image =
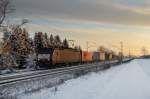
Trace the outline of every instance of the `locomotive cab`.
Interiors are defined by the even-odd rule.
[[[37,65],[40,67],[49,67],[50,68],[51,63],[52,65],[52,60],[53,48],[42,48],[38,50],[37,57]]]

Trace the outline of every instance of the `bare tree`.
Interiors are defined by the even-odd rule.
[[[141,50],[141,51],[143,55],[144,56],[148,54],[148,51],[144,46]]]
[[[5,19],[7,15],[7,14],[11,13],[15,10],[13,6],[11,4],[11,0],[0,0],[0,26],[1,26]]]
[[[98,49],[98,51],[103,51],[104,52],[106,48],[103,46],[99,46]]]

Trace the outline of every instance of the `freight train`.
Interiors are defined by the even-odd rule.
[[[90,63],[94,62],[107,61],[114,60],[118,59],[118,56],[112,53],[108,52],[91,52],[79,50],[74,49],[70,48],[41,48],[38,50],[37,57],[37,64],[39,67],[43,67],[54,68],[58,66],[64,66],[68,65],[68,66],[76,64]]]

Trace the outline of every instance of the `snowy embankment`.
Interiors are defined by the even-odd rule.
[[[32,93],[28,93],[23,95],[18,96],[18,99],[150,99],[150,93],[149,95],[150,89],[150,60],[133,60],[133,61],[127,64],[124,64],[120,66],[114,67],[111,68],[105,71],[101,71],[97,73],[91,73],[85,76],[83,76],[79,78],[66,81],[65,83],[59,86],[52,88],[43,89],[37,92]]]

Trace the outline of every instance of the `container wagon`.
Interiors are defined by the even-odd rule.
[[[62,64],[66,64],[69,65],[74,64],[81,63],[81,51],[78,51],[74,49],[69,48],[71,49],[55,49],[53,53],[52,60],[52,65]]]
[[[100,51],[100,61],[105,61],[105,52]]]
[[[100,52],[93,52],[93,54],[92,58],[93,62],[99,62],[100,60]]]
[[[82,63],[85,63],[92,62],[92,52],[82,51]]]

